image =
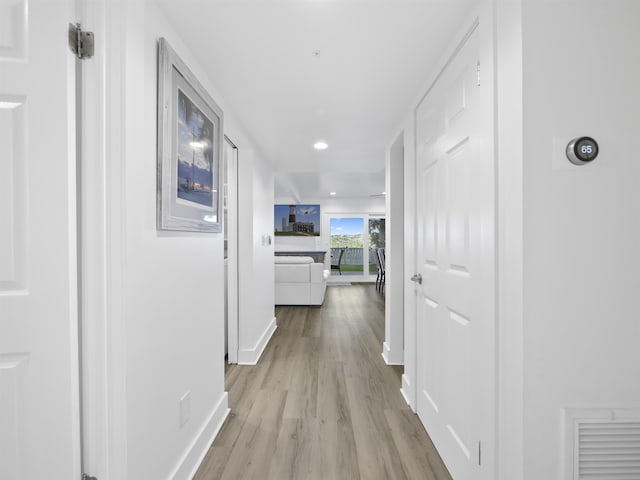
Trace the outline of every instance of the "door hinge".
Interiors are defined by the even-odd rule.
[[[94,53],[94,32],[82,31],[80,23],[73,24],[69,23],[69,45],[72,52],[76,55],[78,59],[85,59],[93,57]]]
[[[481,442],[479,440],[478,445],[478,465],[481,466],[482,454],[481,446]]]
[[[90,476],[86,474],[83,474],[82,476],[82,480],[99,480],[96,477]]]
[[[477,64],[477,86],[480,86],[481,83],[480,78],[480,61],[478,61]]]

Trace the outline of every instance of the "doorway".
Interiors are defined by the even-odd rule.
[[[224,141],[223,164],[224,179],[223,184],[224,250],[225,292],[224,326],[225,352],[228,363],[233,364],[238,363],[238,225],[237,221],[238,215],[238,148],[225,134]]]

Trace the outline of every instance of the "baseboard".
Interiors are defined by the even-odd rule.
[[[404,374],[402,376],[402,386],[400,391],[405,401],[411,408],[414,413],[417,411],[411,400],[413,396],[412,394],[413,390],[411,386],[409,378]]]
[[[393,356],[391,350],[388,345],[386,341],[383,344],[383,349],[382,356],[384,360],[387,365],[404,365],[404,361],[392,361]]]
[[[243,365],[256,365],[277,327],[276,322],[276,317],[274,317],[263,333],[258,341],[252,349],[240,349],[238,352],[238,364]]]
[[[169,478],[173,480],[189,480],[193,478],[215,438],[220,430],[230,411],[228,404],[228,393],[224,392],[222,396],[208,418],[201,430],[189,446]]]

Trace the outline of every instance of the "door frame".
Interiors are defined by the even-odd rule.
[[[78,18],[84,29],[94,32],[96,39],[94,58],[81,63],[83,82],[81,95],[82,109],[82,137],[80,146],[82,162],[80,182],[92,187],[82,191],[83,215],[78,227],[82,247],[78,254],[82,269],[83,287],[79,306],[83,320],[81,341],[83,361],[81,374],[84,473],[99,478],[127,478],[126,340],[123,310],[125,294],[124,279],[123,233],[125,214],[124,186],[120,182],[126,167],[126,104],[122,79],[125,75],[127,51],[126,46],[128,36],[134,33],[135,26],[121,21],[129,17],[125,12],[132,7],[123,0],[78,0]]]
[[[404,199],[405,133],[401,131],[387,151],[385,171],[386,196],[385,200],[386,206],[385,271],[385,338],[383,344],[382,356],[387,365],[404,365],[404,330],[405,326],[404,303],[404,279],[406,270],[405,263],[405,255],[406,249],[404,239],[405,232],[403,228],[396,228],[396,225],[404,225]]]
[[[227,190],[227,198],[228,224],[223,225],[227,236],[227,257],[225,261],[227,268],[226,296],[227,306],[227,351],[229,364],[238,364],[239,326],[239,296],[238,273],[238,200],[239,178],[238,173],[239,151],[235,143],[225,134],[224,138],[225,146],[228,144],[233,150],[235,165],[224,172]],[[227,177],[227,173],[231,173],[231,182]]]

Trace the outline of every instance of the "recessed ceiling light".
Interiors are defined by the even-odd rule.
[[[320,150],[324,150],[328,148],[328,144],[326,142],[322,141],[317,141],[313,146],[315,149]]]
[[[333,196],[337,195],[337,193],[335,192],[330,192],[330,195]]]

